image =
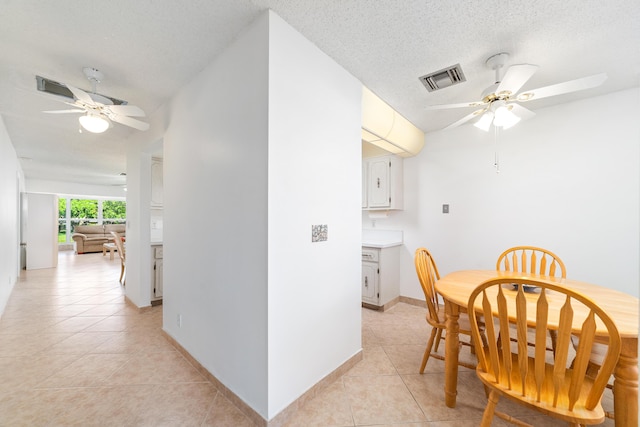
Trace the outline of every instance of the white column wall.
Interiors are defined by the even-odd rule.
[[[273,417],[321,379],[357,353],[361,347],[361,215],[361,83],[271,11],[269,31],[269,203],[268,286],[269,418]],[[328,225],[328,241],[311,243],[312,225]]]
[[[360,178],[360,114],[361,84],[271,12],[262,15],[173,99],[164,144],[164,329],[218,379],[265,419],[272,417],[360,350]],[[311,244],[311,224],[329,224],[329,241]]]
[[[24,191],[24,176],[1,115],[0,117],[0,201],[0,255],[0,315],[2,314],[19,273],[20,233],[20,193]]]
[[[500,173],[496,174],[493,165],[496,146],[492,136],[470,126],[427,134],[425,147],[419,155],[405,160],[405,211],[376,222],[376,228],[403,229],[405,238],[402,261],[401,295],[424,299],[413,266],[413,253],[418,246],[426,246],[432,251],[441,274],[463,269],[493,269],[498,256],[505,248],[517,245],[532,245],[547,248],[560,256],[566,265],[568,277],[604,286],[638,296],[640,285],[639,219],[640,215],[640,90],[632,89],[537,110],[533,103],[528,106],[537,113],[535,117],[501,133],[497,147],[500,161]],[[450,203],[450,214],[442,214],[443,203]],[[371,221],[363,214],[364,227],[371,227]]]
[[[169,125],[164,137],[164,329],[210,372],[245,402],[266,418],[267,414],[267,268],[268,62],[268,22],[266,14],[254,23],[176,96],[171,105]],[[181,327],[176,321],[181,315]]]

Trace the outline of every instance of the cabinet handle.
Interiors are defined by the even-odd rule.
[[[368,287],[368,276],[365,276],[365,287]]]
[[[380,188],[380,178],[377,178],[377,188]]]

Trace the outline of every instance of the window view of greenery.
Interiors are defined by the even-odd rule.
[[[60,243],[71,242],[71,237],[76,225],[117,224],[122,224],[126,222],[126,201],[81,199],[74,199],[59,197],[59,232],[58,234]],[[69,215],[67,217],[67,204],[70,203]]]

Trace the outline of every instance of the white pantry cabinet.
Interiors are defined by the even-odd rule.
[[[163,246],[158,244],[153,244],[151,247],[151,289],[152,293],[151,295],[152,305],[154,301],[161,301],[163,296]]]
[[[403,159],[397,156],[390,155],[386,156],[367,158],[363,159],[363,187],[362,206],[364,210],[403,210]]]

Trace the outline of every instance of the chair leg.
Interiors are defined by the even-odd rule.
[[[436,338],[434,352],[437,352],[439,347],[440,342],[442,338],[442,334],[443,330],[439,328],[438,327],[438,332]]]
[[[494,414],[495,410],[499,397],[498,393],[494,390],[492,390],[489,395],[487,405],[483,414],[481,422],[480,427],[490,427]]]
[[[119,280],[120,283],[122,283],[123,275],[124,277],[125,265],[123,264],[121,264],[121,274]]]
[[[442,331],[438,328],[433,328],[430,335],[422,361],[422,362],[420,370],[420,374],[423,374],[431,352],[436,334]]]

